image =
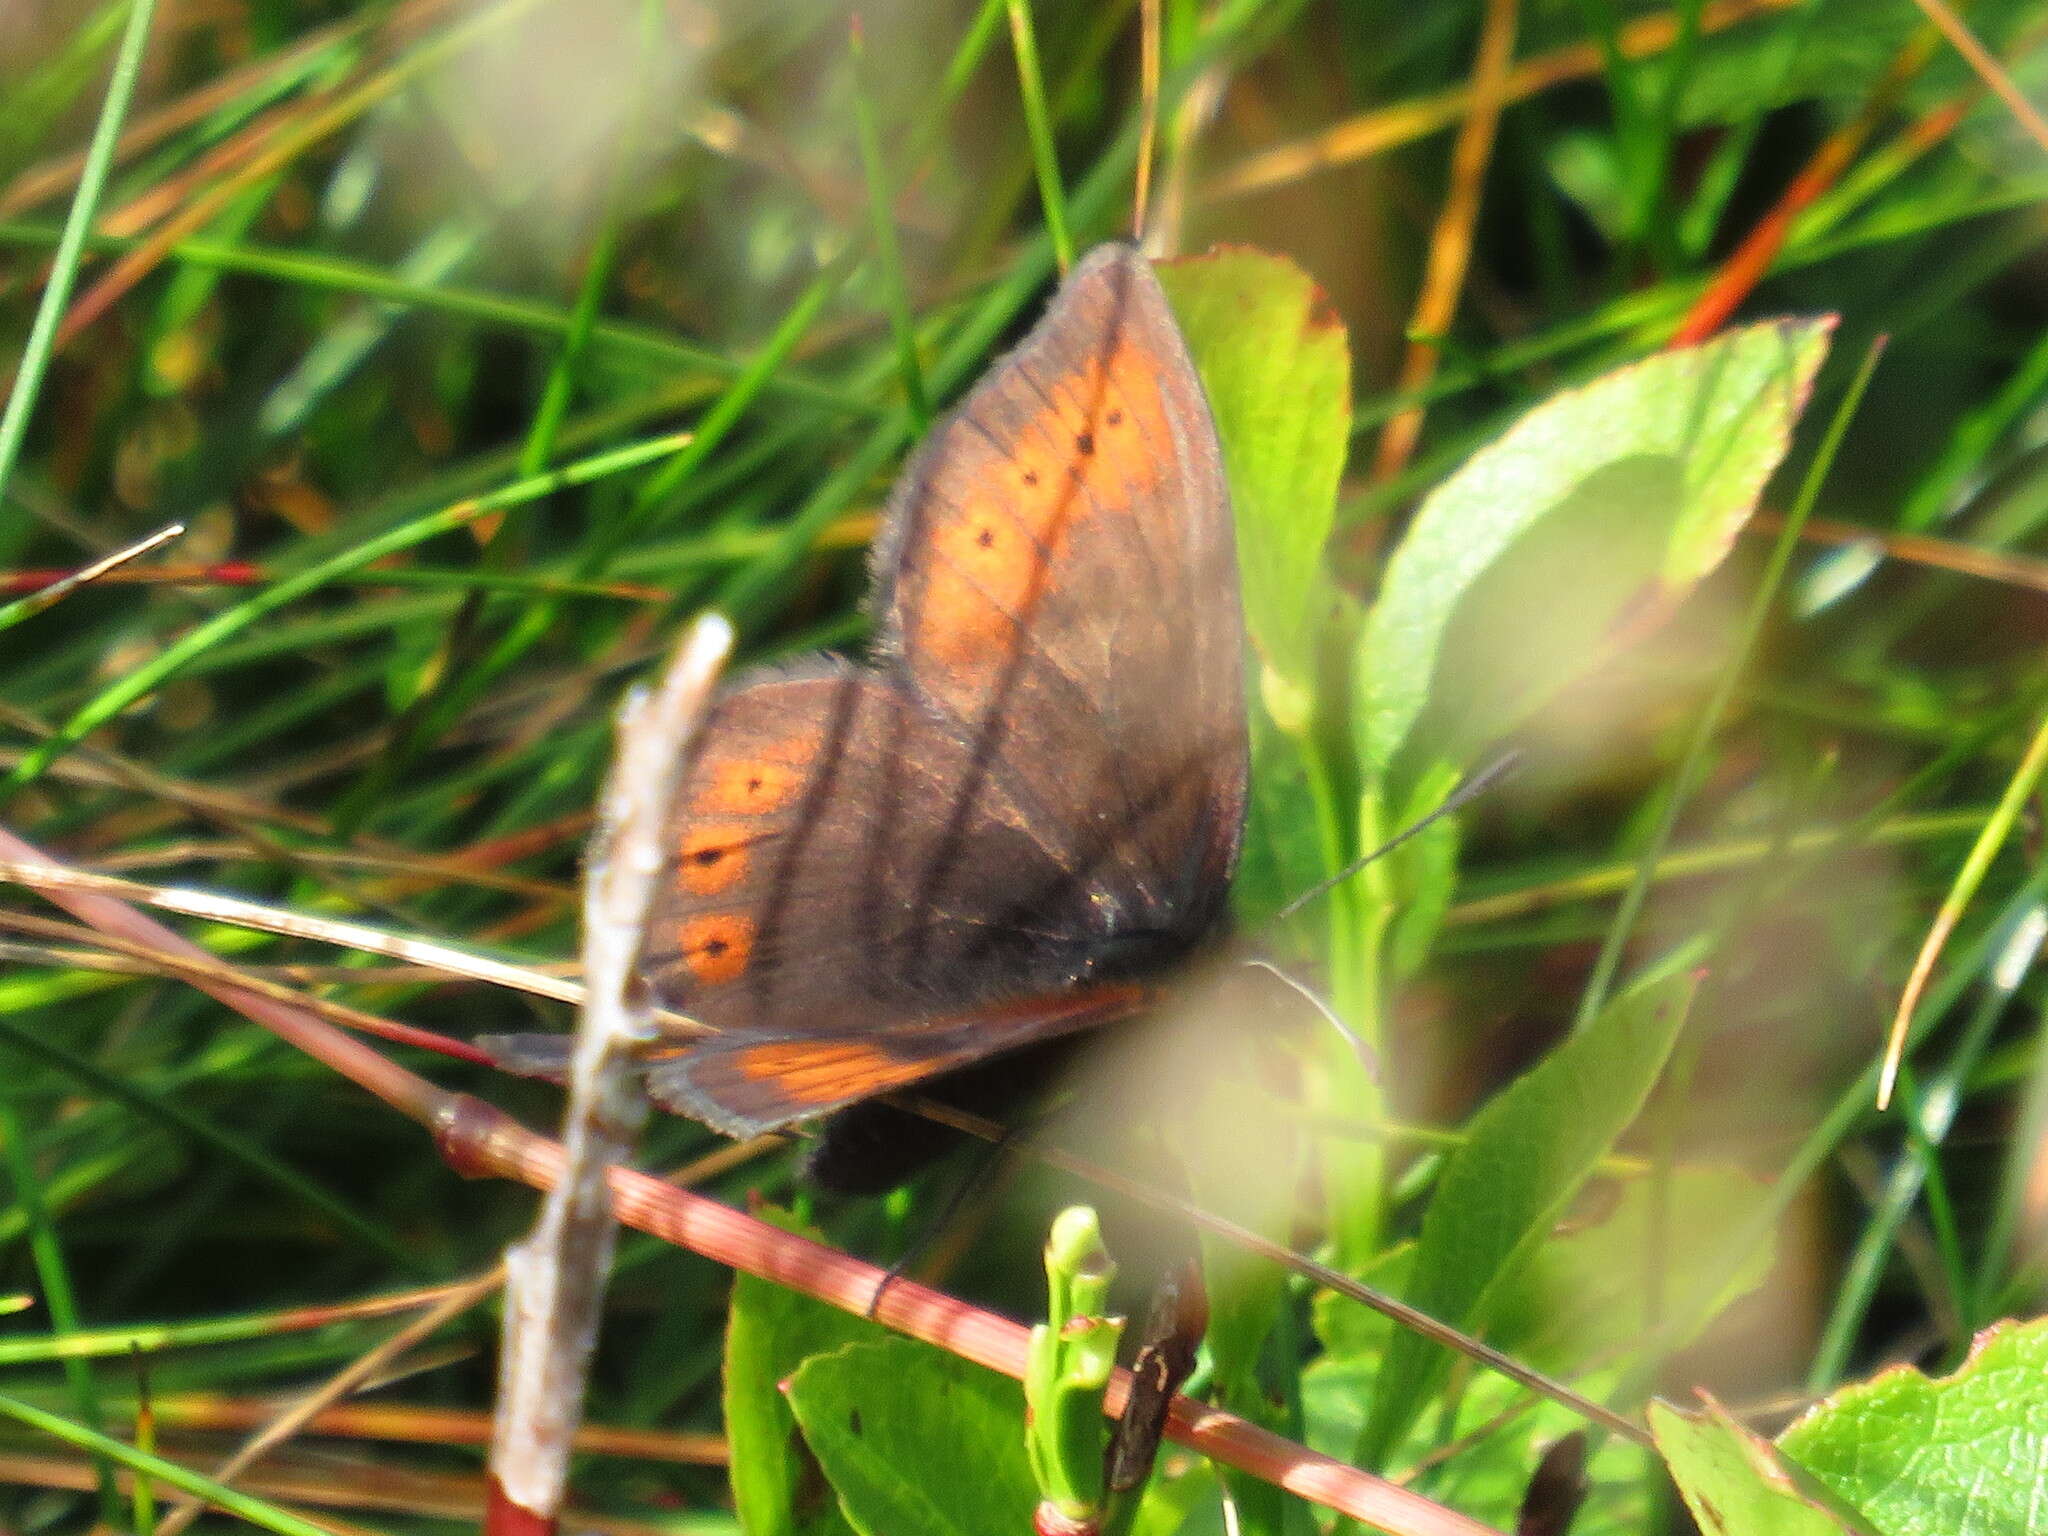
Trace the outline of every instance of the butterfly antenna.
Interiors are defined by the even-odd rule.
[[[1441,805],[1371,851],[1287,903],[1276,915],[1281,921],[1293,915],[1308,903],[1350,878],[1368,864],[1397,848],[1439,820],[1456,812],[1498,783],[1519,767],[1523,755],[1519,749],[1510,749],[1456,787]]]
[[[1145,240],[1151,177],[1157,133],[1161,64],[1161,0],[1142,0],[1140,16],[1141,68],[1140,136],[1135,174],[1132,239],[1141,244]]]
[[[1266,959],[1255,958],[1244,961],[1245,966],[1267,972],[1300,995],[1318,1012],[1327,1024],[1345,1040],[1364,1069],[1375,1083],[1380,1080],[1377,1056],[1370,1045],[1336,1014],[1332,1007],[1309,986]]]

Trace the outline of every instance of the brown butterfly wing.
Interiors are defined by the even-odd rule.
[[[640,967],[663,1004],[716,1030],[657,1049],[649,1083],[658,1098],[723,1128],[749,1133],[915,1080],[959,1058],[1001,1048],[996,1029],[979,1048],[963,1015],[989,999],[1044,992],[1059,983],[1071,961],[1057,957],[1061,938],[1085,931],[1085,895],[995,785],[981,781],[968,746],[886,676],[843,665],[751,683],[723,697],[707,720],[671,816],[668,837],[674,872],[651,913]],[[974,862],[946,894],[930,889],[930,870],[945,866],[952,807],[970,801]],[[1010,1032],[1027,1039],[1032,1025],[1020,1019]]]
[[[1127,935],[1205,930],[1219,913],[1241,839],[1247,756],[1234,530],[1215,429],[1195,369],[1148,263],[1132,247],[1105,246],[1078,265],[1040,327],[992,371],[919,451],[899,485],[877,558],[883,646],[914,692],[966,739],[1060,864],[1086,876],[1093,901]]]
[[[718,1031],[662,1051],[649,1076],[657,1098],[737,1134],[788,1123],[1033,1040],[1132,1011],[1131,980],[1202,942],[1221,920],[1241,835],[1247,762],[1233,532],[1214,429],[1196,376],[1150,268],[1134,250],[1110,246],[1080,263],[1031,337],[992,370],[915,456],[893,498],[877,558],[880,665],[756,682],[725,697],[705,727],[672,822],[676,877],[650,920],[645,968],[663,1002]]]

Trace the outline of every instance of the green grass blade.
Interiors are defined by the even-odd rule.
[[[857,16],[850,32],[849,54],[857,140],[865,177],[871,237],[880,266],[892,335],[895,341],[904,391],[918,433],[930,424],[931,410],[919,362],[894,218],[894,191],[882,152],[871,87],[866,77],[866,49]]]
[[[81,1332],[81,1321],[70,1271],[44,1191],[24,1122],[11,1103],[0,1101],[0,1144],[4,1144],[16,1198],[21,1207],[28,1234],[29,1249],[43,1304],[60,1339]],[[83,1424],[96,1433],[104,1423],[95,1376],[87,1359],[67,1356],[62,1363],[66,1384]],[[105,1456],[95,1456],[96,1484],[103,1518],[114,1522],[119,1507],[111,1464]]]
[[[1067,222],[1065,201],[1028,0],[1008,0],[1008,13],[1022,101],[1047,232],[1059,268],[1063,272],[1072,265],[1074,249]]]
[[[560,490],[640,467],[687,446],[690,434],[679,434],[596,455],[548,474],[515,482],[496,491],[428,514],[289,577],[256,596],[203,622],[106,688],[68,719],[55,736],[32,751],[0,782],[0,800],[40,777],[54,761],[83,737],[153,691],[191,661],[279,609],[378,560],[500,511],[532,504]]]
[[[329,1536],[327,1530],[272,1504],[211,1480],[176,1463],[142,1451],[10,1397],[0,1395],[0,1414],[77,1448],[195,1496],[229,1514],[282,1536]]]
[[[4,501],[13,470],[54,347],[57,331],[76,281],[85,239],[98,210],[121,129],[131,105],[155,8],[155,0],[132,0],[126,25],[80,177],[4,413],[0,413],[0,501]]]

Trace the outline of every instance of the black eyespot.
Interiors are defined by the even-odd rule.
[[[1036,486],[1039,482],[1039,476],[1036,471],[1027,469],[1023,472],[1022,479],[1024,484],[1028,486]]]
[[[696,862],[701,865],[709,865],[717,862],[724,857],[726,850],[718,847],[706,847],[696,851],[693,856]]]
[[[730,947],[726,940],[714,937],[706,940],[701,947],[701,952],[706,955],[715,958],[723,955]]]
[[[1123,418],[1123,414],[1120,409],[1111,409],[1107,414],[1105,419],[1107,424],[1111,426],[1121,425]]]
[[[1088,432],[1083,432],[1076,437],[1076,449],[1083,455],[1093,454],[1095,444],[1093,434]]]
[[[996,539],[991,529],[983,528],[978,532],[976,541],[979,547],[986,549],[992,546]]]

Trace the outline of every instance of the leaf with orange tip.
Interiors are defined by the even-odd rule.
[[[1427,497],[1392,559],[1365,627],[1357,671],[1358,743],[1368,771],[1384,775],[1429,714],[1431,745],[1455,762],[1509,729],[1609,651],[1617,639],[1670,607],[1724,558],[1788,447],[1834,324],[1826,317],[1752,325],[1699,346],[1659,354],[1539,405]]]

